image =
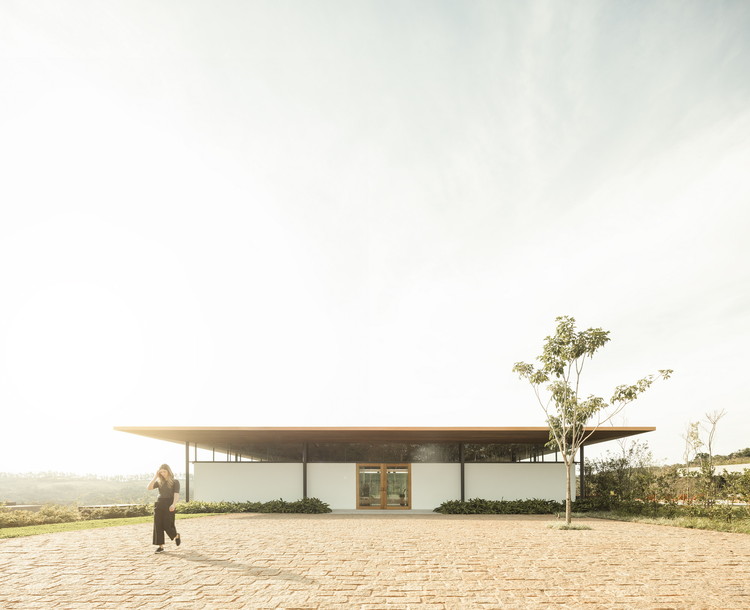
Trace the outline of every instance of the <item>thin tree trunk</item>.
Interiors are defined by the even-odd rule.
[[[572,509],[571,486],[571,469],[570,465],[566,463],[566,525],[571,525],[572,517]]]

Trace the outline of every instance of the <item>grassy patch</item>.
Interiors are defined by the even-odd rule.
[[[726,520],[713,518],[689,516],[661,517],[649,517],[637,515],[630,515],[613,512],[592,512],[586,514],[587,517],[623,521],[695,529],[750,534],[750,519],[740,519]]]
[[[561,523],[559,524],[555,523],[548,526],[550,529],[567,530],[590,530],[592,529],[589,525],[570,523],[572,524]]]
[[[5,538],[13,538],[52,533],[90,529],[145,523],[150,523],[154,520],[152,516],[139,517],[77,521],[62,523],[28,526],[0,528],[0,539]],[[201,513],[199,514],[177,514],[176,519],[180,520],[207,516],[211,516],[213,513]]]

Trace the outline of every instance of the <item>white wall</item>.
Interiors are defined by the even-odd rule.
[[[191,499],[206,501],[253,501],[264,502],[281,498],[288,501],[302,499],[302,463],[196,462],[194,466],[194,484],[191,490]],[[465,497],[493,500],[505,500],[539,498],[561,501],[565,496],[565,466],[561,463],[529,463],[475,464],[465,464]],[[356,463],[310,463],[308,467],[307,493],[309,497],[316,497],[329,504],[332,509],[356,509]],[[413,463],[412,468],[412,509],[430,510],[447,500],[460,499],[460,464]],[[571,483],[572,493],[575,498],[575,476]]]
[[[356,464],[350,463],[308,463],[307,468],[308,475],[307,484],[308,497],[315,497],[329,504],[332,509],[356,509]]]
[[[465,499],[478,498],[490,500],[543,499],[560,501],[565,499],[565,465],[561,463],[503,463],[499,464],[487,463],[465,465]],[[571,496],[575,499],[575,477],[571,477]]]
[[[412,477],[412,489],[411,508],[416,509],[426,509],[431,510],[448,500],[460,500],[460,464],[428,463],[415,463],[411,465]]]
[[[279,463],[221,462],[195,462],[194,467],[194,493],[191,489],[191,499],[214,502],[223,501],[235,501],[239,502],[250,501],[265,502],[281,498],[287,501],[301,500],[303,493],[302,463]]]

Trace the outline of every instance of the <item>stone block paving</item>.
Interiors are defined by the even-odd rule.
[[[594,529],[583,531],[560,531],[547,527],[555,518],[530,516],[453,516],[367,513],[354,515],[229,515],[177,521],[184,541],[180,548],[168,543],[166,552],[156,556],[150,543],[151,525],[145,524],[0,540],[0,609],[60,608],[74,610],[120,608],[178,609],[217,608],[352,609],[573,608],[652,608],[657,609],[750,608],[750,536],[608,521],[582,520]]]

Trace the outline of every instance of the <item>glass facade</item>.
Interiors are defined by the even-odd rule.
[[[460,463],[460,443],[316,443],[310,442],[307,446],[307,462],[312,463],[383,463],[387,462],[400,463]],[[556,456],[542,445],[511,443],[464,443],[464,463],[485,463],[557,461]],[[256,443],[240,447],[232,448],[232,452],[243,456],[241,461],[274,462],[303,462],[304,443]]]
[[[490,444],[480,444],[466,443],[464,446],[464,461],[467,463],[484,463],[519,462],[546,461],[556,461],[554,456],[545,456],[545,453],[549,454],[549,450],[540,445],[522,444],[502,444],[498,443]]]
[[[392,462],[409,463],[432,462],[459,462],[459,443],[308,443],[308,462]]]
[[[232,453],[236,453],[243,456],[243,461],[274,462],[303,462],[304,443],[253,443],[240,447],[231,447]]]

